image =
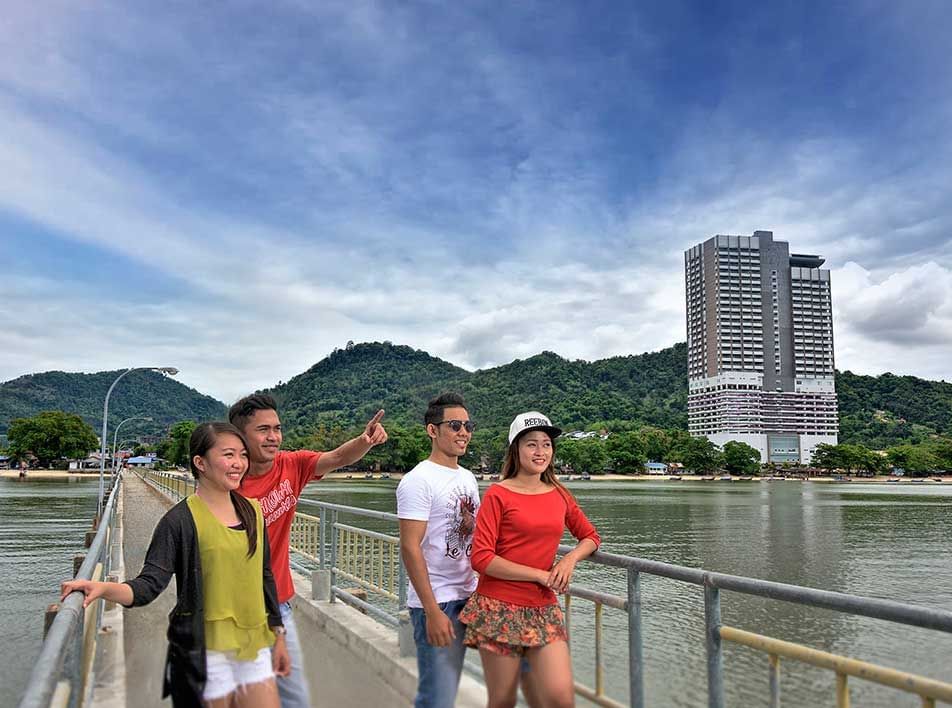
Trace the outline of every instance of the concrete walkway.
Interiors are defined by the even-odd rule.
[[[147,606],[126,610],[124,618],[124,631],[127,708],[149,708],[166,707],[171,704],[169,700],[161,700],[163,674],[167,647],[166,632],[168,625],[168,616],[175,603],[176,593],[174,577],[168,587],[157,599]],[[173,503],[132,473],[125,475],[123,483],[124,561],[128,578],[135,577],[141,569],[156,523]]]

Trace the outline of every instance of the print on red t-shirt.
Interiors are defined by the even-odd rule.
[[[277,590],[279,602],[287,602],[294,594],[289,562],[289,545],[290,531],[298,499],[302,490],[309,481],[320,478],[314,476],[320,452],[303,450],[277,453],[271,471],[255,478],[247,474],[243,479],[239,491],[242,495],[259,500],[267,527],[271,556],[271,564]]]

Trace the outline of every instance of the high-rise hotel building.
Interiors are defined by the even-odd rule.
[[[791,254],[788,242],[774,241],[772,231],[755,231],[752,236],[717,235],[685,252],[687,317],[689,430],[693,436],[705,436],[719,446],[731,440],[745,442],[759,450],[764,461],[808,463],[818,443],[837,444],[838,422],[835,388],[830,277],[820,256]]]

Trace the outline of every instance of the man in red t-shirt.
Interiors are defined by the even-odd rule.
[[[334,450],[325,453],[305,450],[290,452],[281,452],[282,430],[274,399],[266,394],[254,394],[241,399],[229,411],[229,421],[244,432],[249,448],[249,470],[243,479],[239,490],[242,495],[259,500],[265,518],[271,554],[271,563],[286,634],[286,641],[291,660],[291,674],[287,677],[277,677],[282,708],[310,708],[310,701],[307,683],[304,675],[301,649],[289,602],[295,593],[289,563],[289,537],[298,497],[307,483],[320,479],[333,470],[358,462],[373,447],[387,441],[387,434],[380,421],[385,411],[380,410],[368,423],[362,435],[346,442]]]

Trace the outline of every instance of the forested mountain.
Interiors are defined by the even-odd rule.
[[[305,436],[322,425],[349,429],[363,424],[380,407],[387,409],[387,420],[402,426],[419,426],[428,399],[443,390],[459,390],[470,404],[473,415],[483,429],[505,430],[515,413],[533,409],[543,411],[562,427],[578,429],[606,424],[615,429],[645,425],[684,429],[686,425],[686,345],[682,343],[657,352],[594,361],[571,361],[549,352],[494,368],[470,372],[418,350],[385,342],[350,345],[334,352],[303,373],[270,390],[279,401],[284,424],[290,436]],[[876,377],[857,375],[847,371],[837,374],[841,427],[840,441],[882,448],[906,442],[918,442],[935,433],[952,433],[952,384],[889,374]],[[21,377],[0,385],[0,433],[4,433],[11,419],[55,409],[78,413],[98,430],[104,394],[119,372],[88,374],[49,372]],[[122,379],[110,400],[110,425],[140,413],[154,418],[158,429],[178,420],[204,420],[224,417],[225,405],[152,371],[136,371]]]
[[[122,420],[135,416],[152,417],[154,422],[131,422],[121,429],[137,434],[164,433],[170,424],[183,419],[205,420],[222,418],[226,412],[225,406],[220,402],[157,372],[138,370],[127,374],[117,385],[110,398],[109,413],[110,430]],[[110,385],[122,371],[109,371],[90,374],[54,371],[28,375],[0,384],[0,434],[5,434],[11,420],[34,415],[42,411],[57,410],[78,414],[97,431],[101,429],[104,398]]]
[[[355,425],[365,421],[380,407],[387,408],[387,419],[406,425],[420,424],[428,400],[441,391],[454,390],[463,393],[481,427],[505,428],[516,413],[533,409],[543,411],[562,426],[581,427],[602,421],[621,420],[670,427],[686,427],[685,344],[681,344],[655,353],[606,359],[595,362],[571,361],[549,352],[490,369],[469,372],[413,348],[385,343],[367,343],[338,350],[302,374],[269,391],[280,401],[285,426],[296,434],[320,424]]]
[[[268,391],[278,400],[285,429],[299,432],[322,423],[334,425],[350,426],[369,419],[380,407],[387,408],[387,419],[416,423],[434,390],[457,388],[471,373],[419,350],[387,343],[368,344],[348,345],[346,349],[338,349],[303,373]]]
[[[444,389],[463,392],[482,428],[505,429],[517,411],[540,409],[565,428],[583,428],[602,423],[615,423],[617,428],[645,424],[666,428],[686,428],[686,346],[683,342],[658,352],[593,361],[571,361],[549,352],[490,369],[468,372],[419,350],[387,343],[367,343],[338,350],[305,373],[271,390],[282,403],[283,416],[292,432],[302,434],[322,423],[346,427],[361,424],[379,407],[387,408],[387,419],[403,425],[419,424],[427,399]],[[841,428],[840,441],[879,448],[922,440],[935,433],[952,433],[952,384],[890,374],[863,376],[846,371],[837,373]]]
[[[905,442],[918,442],[935,433],[952,434],[952,384],[942,381],[931,381],[909,376],[898,376],[888,373],[876,377],[859,375],[846,371],[837,373],[836,385],[840,412],[840,442],[859,444],[878,449]]]

